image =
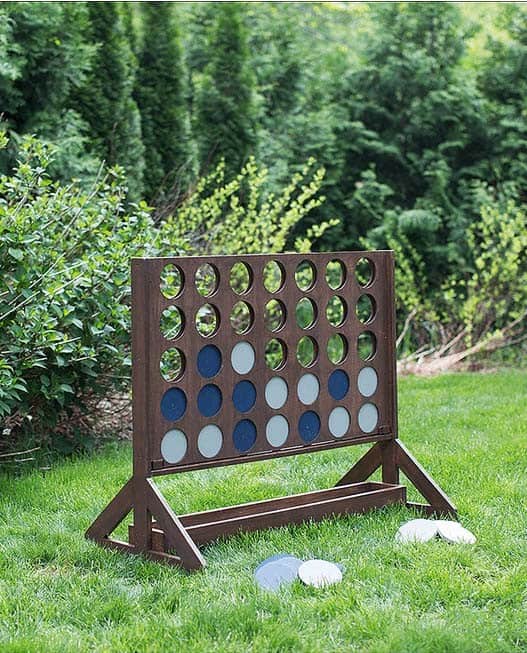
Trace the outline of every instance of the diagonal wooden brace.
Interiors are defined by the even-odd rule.
[[[378,468],[382,466],[382,480],[386,483],[399,483],[399,471],[403,472],[406,476],[430,504],[423,504],[412,502],[406,502],[407,506],[421,510],[431,515],[447,515],[456,516],[457,512],[456,508],[449,498],[398,439],[377,443],[365,453],[346,474],[337,482],[336,486],[366,481]]]

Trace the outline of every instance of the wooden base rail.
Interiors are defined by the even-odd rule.
[[[427,514],[456,516],[456,509],[450,500],[398,440],[377,442],[332,488],[178,516],[172,510],[151,478],[132,477],[88,529],[86,536],[106,547],[135,554],[141,554],[152,560],[182,566],[189,570],[201,569],[206,564],[198,546],[228,535],[320,519],[330,516],[364,512],[394,504],[401,504],[422,510]],[[418,504],[406,501],[406,487],[398,483],[401,470],[430,504]],[[113,539],[109,536],[133,509],[135,522],[129,526],[129,543]],[[378,468],[382,468],[382,483],[367,480]]]

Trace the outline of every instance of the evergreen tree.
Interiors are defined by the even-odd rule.
[[[109,2],[87,2],[90,21],[90,40],[98,46],[88,78],[77,96],[77,101],[80,112],[90,127],[94,152],[110,165],[119,164],[126,170],[131,198],[137,199],[141,195],[144,163],[139,111],[132,95],[134,83],[134,58],[126,36],[118,4]]]
[[[195,132],[198,143],[201,168],[205,169],[215,164],[221,158],[225,159],[227,176],[233,177],[239,171],[247,157],[254,149],[256,142],[254,122],[253,93],[253,80],[247,65],[248,54],[245,29],[243,25],[242,13],[245,9],[241,3],[222,2],[215,5],[215,19],[209,38],[208,49],[209,53],[208,60],[199,90],[197,100]]]
[[[184,192],[193,171],[188,112],[185,95],[185,77],[179,33],[176,25],[173,4],[164,2],[150,2],[143,5],[142,10],[144,38],[139,58],[138,82],[136,94],[141,116],[142,133],[145,150],[145,192],[147,199],[159,205],[167,201],[169,193],[179,195]],[[177,197],[170,196],[170,202],[177,201]]]

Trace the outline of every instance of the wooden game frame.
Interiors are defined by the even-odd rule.
[[[362,512],[398,502],[434,514],[456,515],[453,503],[398,440],[397,425],[394,287],[394,260],[392,251],[199,257],[132,258],[133,475],[88,529],[85,536],[104,546],[190,569],[200,569],[206,564],[198,546],[229,534],[318,519],[331,515]],[[194,401],[205,380],[188,366],[181,379],[166,384],[159,372],[160,354],[175,342],[184,349],[190,362],[206,343],[215,343],[225,353],[239,340],[248,340],[256,351],[254,375],[264,383],[274,374],[282,376],[292,390],[301,374],[312,371],[325,380],[335,365],[345,369],[351,380],[350,397],[336,402],[323,391],[316,403],[318,414],[326,416],[337,403],[350,407],[351,421],[346,437],[333,437],[323,425],[317,440],[307,443],[292,432],[285,447],[272,448],[260,434],[273,411],[262,400],[251,413],[259,436],[251,451],[237,451],[226,436],[220,455],[206,460],[194,446],[199,427],[211,420],[193,412]],[[153,477],[203,468],[261,460],[371,442],[373,446],[332,488],[179,516],[175,514],[153,481]],[[247,300],[254,314],[250,330],[240,335],[233,333],[228,320],[224,320],[209,339],[197,333],[188,319],[182,333],[174,342],[166,340],[159,328],[160,315],[169,306],[180,307],[184,316],[194,316],[198,306],[208,302],[229,313],[234,302]],[[190,442],[186,457],[176,464],[166,462],[160,452],[161,435],[171,426],[158,410],[161,395],[170,387],[183,387],[190,408],[181,422]],[[290,348],[304,334],[312,335],[319,348],[314,364],[305,370],[291,354],[283,368],[267,370],[262,352],[265,342],[276,336]],[[292,318],[271,334],[261,318],[267,301],[277,298],[289,312],[302,297],[312,298],[319,313],[312,327],[301,329]],[[366,330],[374,335],[377,345],[374,357],[363,362],[351,346],[341,363],[330,363],[322,350],[329,335],[342,332],[352,343]],[[361,369],[372,365],[378,377],[374,398],[379,417],[372,432],[360,431],[355,406],[369,400],[359,394],[354,384]],[[176,265],[184,280],[184,292],[168,299],[160,291],[160,275],[166,265]],[[210,296],[200,296],[192,282],[198,268],[204,264],[212,265],[220,281]],[[321,311],[333,295],[343,298],[348,309],[344,324],[330,324]],[[235,263],[243,263],[250,271],[249,291],[236,294],[228,285],[229,273]],[[277,292],[269,292],[262,283],[264,267],[272,261],[278,264],[285,281]],[[295,269],[306,261],[313,267],[315,281],[309,289],[300,289],[295,282]],[[355,315],[354,306],[361,295],[368,294],[374,307],[371,319],[363,324]],[[323,275],[329,263],[339,261],[344,273],[342,286],[330,288]],[[406,501],[406,487],[399,482],[401,470],[429,503],[417,504]],[[126,542],[109,537],[132,509],[135,516]],[[361,258],[367,258],[373,269],[372,279],[363,286],[355,278],[355,269]],[[238,377],[224,360],[219,386],[227,395]],[[219,423],[225,434],[239,416],[227,401]],[[284,412],[293,427],[307,407],[293,400]],[[367,480],[379,468],[383,469],[381,483]]]

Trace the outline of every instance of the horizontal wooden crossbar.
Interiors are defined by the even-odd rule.
[[[192,539],[195,544],[201,545],[223,536],[281,526],[293,523],[300,523],[310,520],[318,520],[328,516],[362,512],[396,503],[406,503],[406,490],[405,486],[376,482],[363,482],[300,494],[183,515],[179,517],[180,522]],[[152,523],[152,549],[156,551],[165,551],[164,533],[157,522]],[[134,542],[134,525],[129,528],[130,541]]]

